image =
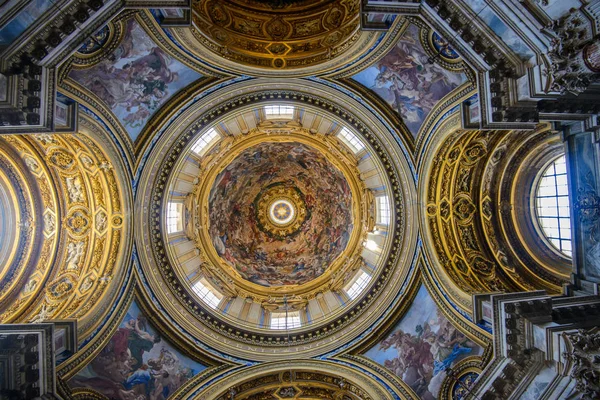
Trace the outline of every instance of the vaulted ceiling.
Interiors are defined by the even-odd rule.
[[[491,359],[491,330],[473,319],[473,293],[545,290],[556,295],[570,278],[572,260],[549,245],[536,221],[531,199],[542,169],[563,152],[561,138],[547,120],[556,115],[575,112],[562,101],[577,92],[580,116],[598,112],[584,100],[594,95],[596,74],[571,87],[569,77],[552,67],[561,50],[537,28],[557,19],[547,32],[566,24],[568,9],[553,1],[520,3],[514,13],[490,1],[370,3],[351,0],[248,1],[140,2],[65,1],[62,8],[41,0],[12,11],[12,26],[0,16],[0,118],[3,131],[22,135],[0,135],[0,323],[77,319],[79,337],[78,352],[58,365],[59,391],[74,398],[113,398],[316,399],[453,398],[459,386],[440,365],[454,368],[462,379],[474,379]],[[592,26],[585,4],[573,1],[579,9],[580,26]],[[135,373],[152,382],[152,388],[134,380]],[[76,20],[78,29],[67,34],[64,27]]]

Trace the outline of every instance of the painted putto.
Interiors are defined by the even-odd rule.
[[[418,26],[410,25],[404,34],[390,52],[375,64],[353,76],[353,79],[372,90],[395,110],[399,113],[411,133],[416,137],[423,122],[439,100],[466,81],[465,74],[448,71],[429,59],[420,41]]]
[[[80,387],[89,388],[101,393],[110,399],[121,400],[164,400],[176,392],[178,388],[207,367],[184,356],[161,337],[150,324],[136,303],[132,303],[125,318],[110,341],[95,359],[69,381],[70,387]]]
[[[130,19],[126,24],[126,30],[122,42],[108,58],[88,69],[76,69],[70,72],[70,77],[103,100],[114,113],[134,141],[154,112],[179,90],[202,76],[173,58],[160,48],[134,19]]]
[[[262,143],[245,150],[224,169],[216,178],[210,193],[209,204],[210,233],[215,249],[222,259],[236,269],[244,279],[263,286],[299,285],[319,277],[346,247],[352,231],[352,197],[351,190],[343,174],[318,151],[306,145],[292,142],[288,143]],[[286,204],[289,209],[289,226],[275,223],[270,226],[262,216],[274,212],[276,205]]]
[[[411,387],[421,399],[432,400],[437,398],[448,367],[452,367],[467,356],[476,356],[482,354],[482,349],[453,326],[436,305],[424,286],[421,286],[412,305],[403,318],[386,338],[364,354],[389,369]]]

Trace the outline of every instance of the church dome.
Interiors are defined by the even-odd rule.
[[[297,348],[300,353],[324,351],[316,342],[343,335],[343,330],[359,333],[358,325],[371,324],[393,299],[387,296],[398,291],[384,288],[402,285],[413,270],[408,257],[412,254],[413,233],[406,230],[407,220],[414,216],[402,207],[414,188],[397,173],[404,174],[401,155],[394,154],[394,162],[386,153],[392,146],[382,146],[380,140],[389,140],[381,123],[374,120],[367,127],[349,113],[351,108],[361,106],[353,99],[324,100],[321,84],[312,84],[315,94],[306,94],[305,82],[288,80],[295,93],[273,89],[274,84],[264,82],[265,92],[248,82],[237,84],[239,90],[228,93],[248,93],[255,101],[241,97],[234,106],[228,100],[209,112],[212,118],[206,118],[192,106],[166,132],[149,158],[159,167],[152,174],[142,178],[141,199],[152,199],[143,229],[151,252],[141,252],[142,267],[153,271],[150,284],[170,288],[154,292],[166,296],[160,303],[179,308],[169,315],[182,315],[178,321],[193,321],[190,330],[214,331],[217,338],[240,341],[238,356],[253,359],[271,359],[280,347]],[[344,105],[344,117],[333,108],[338,101]],[[252,351],[253,346],[264,349],[260,354]],[[206,332],[193,335],[206,338]],[[352,335],[344,335],[344,340],[351,340]],[[211,346],[221,346],[218,339]]]
[[[346,248],[353,230],[352,192],[343,174],[317,150],[298,142],[262,142],[243,151],[217,175],[209,194],[209,233],[216,251],[223,260],[237,271],[243,279],[265,287],[279,287],[305,284],[322,275]]]

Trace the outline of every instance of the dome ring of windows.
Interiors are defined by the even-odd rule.
[[[179,153],[172,165],[160,170],[157,178],[163,183],[143,188],[164,213],[152,214],[150,228],[160,231],[160,238],[152,248],[155,255],[142,263],[155,261],[172,289],[160,295],[184,302],[190,315],[230,338],[244,337],[252,343],[269,348],[262,354],[250,353],[245,356],[267,359],[288,331],[294,347],[338,333],[322,327],[336,324],[348,330],[381,290],[381,280],[397,286],[410,272],[407,251],[397,244],[407,240],[404,229],[406,214],[398,208],[414,188],[399,180],[397,173],[408,169],[405,164],[398,170],[379,143],[381,139],[369,132],[359,133],[359,128],[323,108],[301,101],[276,102],[272,100],[246,105],[199,128],[193,125],[178,136],[186,145],[171,146],[170,151]],[[279,205],[284,227],[292,227],[292,232],[274,235],[258,222],[261,211],[274,228],[273,214]],[[260,203],[272,183],[282,184],[286,191]],[[390,272],[405,277],[388,281]],[[304,352],[322,351],[306,346]],[[156,191],[164,184],[164,196]],[[249,178],[239,171],[248,171]]]

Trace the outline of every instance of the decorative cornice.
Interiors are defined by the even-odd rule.
[[[153,185],[151,208],[150,230],[160,232],[162,220],[162,203],[163,189],[167,186],[171,169],[183,150],[197,133],[207,127],[227,109],[231,110],[248,103],[256,104],[260,102],[281,98],[288,98],[300,103],[306,102],[331,113],[338,114],[368,141],[386,169],[392,186],[393,202],[396,212],[398,228],[388,234],[393,235],[393,246],[384,267],[370,291],[356,306],[358,310],[368,307],[376,297],[394,266],[398,254],[401,250],[400,244],[403,240],[404,217],[403,212],[403,195],[394,171],[383,149],[374,135],[357,120],[351,117],[347,112],[330,103],[325,99],[299,92],[279,90],[261,92],[240,96],[230,100],[227,105],[216,108],[199,118],[195,127],[176,143],[164,157],[167,162],[160,167],[157,179]],[[213,329],[218,330],[222,335],[251,344],[259,344],[263,346],[276,346],[289,345],[285,333],[266,332],[259,334],[222,321],[219,317],[206,309],[186,292],[172,272],[170,264],[161,254],[165,253],[165,242],[152,235],[152,246],[154,260],[171,290],[175,294],[191,313]],[[349,310],[332,322],[328,322],[329,326],[317,326],[300,334],[292,336],[290,344],[299,345],[321,339],[351,322],[359,313],[353,310]]]

